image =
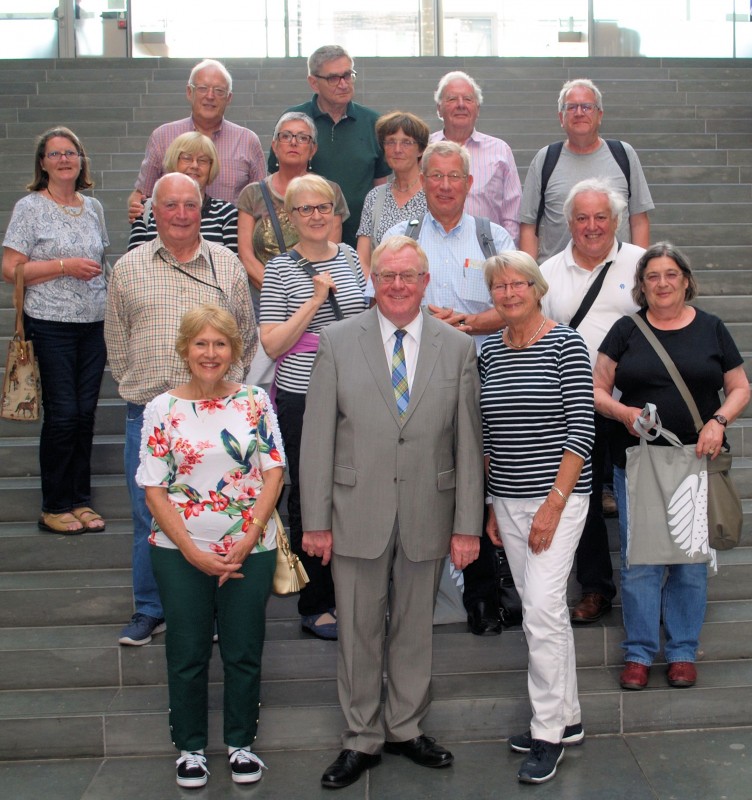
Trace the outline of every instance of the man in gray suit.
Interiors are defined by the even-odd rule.
[[[478,379],[474,341],[420,309],[430,276],[427,257],[415,240],[399,235],[378,246],[371,261],[377,307],[323,330],[306,400],[300,467],[304,550],[331,562],[338,603],[338,694],[347,724],[341,753],[321,777],[324,787],[339,788],[353,783],[368,768],[379,764],[381,751],[405,755],[424,767],[450,766],[453,755],[421,732],[421,723],[428,710],[432,660],[432,614],[444,556],[448,553],[459,570],[477,558],[482,525],[483,473]],[[381,709],[382,663],[387,667],[387,689],[383,718]],[[391,615],[386,638],[386,611]]]

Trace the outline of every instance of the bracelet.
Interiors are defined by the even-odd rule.
[[[493,503],[493,498],[491,495],[487,495],[485,498],[485,504],[488,505],[492,505]]]
[[[561,497],[564,502],[565,506],[567,504],[568,500],[568,496],[563,493],[556,485],[552,486],[551,491],[555,492],[556,493]]]
[[[61,274],[65,275],[64,263],[62,259],[59,260],[59,261],[61,269]]]
[[[265,523],[257,517],[253,517],[251,521],[251,524],[257,525],[264,533],[266,531],[267,525],[269,523]]]

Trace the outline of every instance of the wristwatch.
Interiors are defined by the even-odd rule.
[[[721,414],[717,414],[710,417],[717,422],[725,428],[727,426],[728,422],[727,418]]]

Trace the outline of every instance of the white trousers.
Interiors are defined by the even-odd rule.
[[[566,596],[567,582],[588,511],[589,495],[571,495],[564,510],[549,549],[536,555],[528,547],[528,538],[533,519],[544,498],[521,499],[493,498],[493,507],[515,584],[522,601],[524,630],[529,650],[528,689],[533,715],[530,726],[532,737],[554,743],[561,741],[565,727],[582,721],[578,696],[574,642]]]

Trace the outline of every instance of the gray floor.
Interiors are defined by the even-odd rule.
[[[523,757],[509,752],[505,742],[451,744],[456,763],[448,769],[430,770],[416,766],[401,756],[384,755],[382,763],[349,788],[333,791],[320,788],[320,774],[337,753],[330,751],[261,752],[269,769],[260,783],[246,787],[232,784],[225,759],[216,753],[207,757],[211,775],[207,787],[199,790],[181,790],[174,782],[174,759],[168,757],[87,759],[60,761],[0,763],[0,797],[16,800],[139,800],[263,798],[267,800],[303,800],[329,798],[372,800],[471,800],[530,798],[533,793],[538,800],[748,800],[752,797],[752,728],[708,731],[589,737],[583,746],[568,749],[554,781],[535,787],[518,784],[515,771]]]

